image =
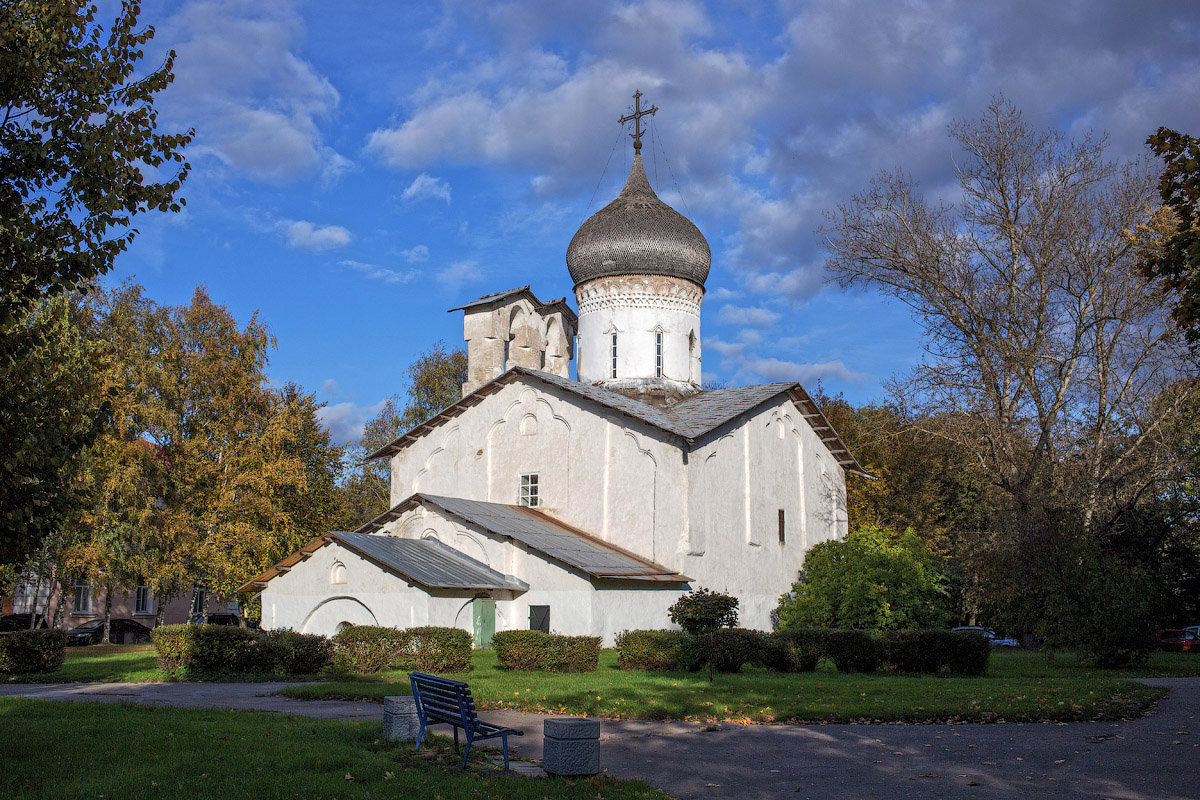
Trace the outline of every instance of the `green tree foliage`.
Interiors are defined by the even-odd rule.
[[[1153,153],[1166,163],[1159,182],[1159,191],[1164,207],[1171,212],[1170,226],[1160,245],[1147,251],[1142,266],[1146,278],[1157,281],[1175,297],[1176,305],[1172,312],[1177,322],[1186,329],[1189,341],[1195,343],[1200,340],[1200,140],[1162,126],[1146,140]]]
[[[723,628],[732,628],[737,625],[739,600],[735,597],[701,588],[679,598],[669,609],[669,618],[691,636],[707,641],[706,660],[709,666],[709,681],[713,681],[713,674],[716,630]]]
[[[823,627],[885,630],[937,626],[947,620],[945,581],[941,559],[911,530],[898,534],[878,526],[864,526],[853,529],[844,541],[825,541],[814,546],[806,556],[800,580],[793,585],[791,593],[781,598],[777,611],[780,628]]]
[[[95,22],[96,7],[76,0],[5,0],[0,5],[0,303],[0,447],[0,511],[5,529],[0,544],[0,562],[9,574],[57,528],[73,506],[74,474],[80,453],[95,435],[95,402],[90,396],[87,346],[71,331],[68,309],[42,300],[78,288],[110,269],[114,259],[136,236],[132,218],[148,210],[177,211],[184,201],[176,196],[189,168],[181,154],[192,133],[159,133],[153,99],[172,79],[173,52],[155,70],[136,76],[143,48],[155,31],[138,28],[139,3],[123,2],[119,16],[107,31]]]
[[[3,335],[5,357],[0,364],[0,448],[4,449],[0,464],[0,565],[7,565],[10,578],[41,545],[77,509],[80,498],[77,477],[82,451],[94,439],[99,427],[100,392],[93,376],[93,348],[80,332],[66,297],[44,300],[17,325],[9,328]]]
[[[155,29],[138,27],[139,3],[123,0],[120,15],[106,31],[96,21],[96,6],[77,0],[5,0],[0,9],[0,182],[0,271],[0,329],[18,324],[38,298],[78,287],[109,270],[116,255],[125,249],[137,233],[130,225],[134,216],[147,210],[178,211],[183,201],[175,197],[189,169],[181,154],[192,133],[159,133],[153,99],[172,79],[173,51],[157,69],[135,76],[145,47]],[[175,171],[157,179],[168,164]]]
[[[366,423],[363,435],[358,444],[350,449],[350,458],[356,465],[345,478],[342,487],[343,508],[342,516],[346,526],[355,527],[385,511],[390,505],[389,469],[387,459],[365,461],[368,457],[413,428],[435,415],[461,398],[462,385],[467,379],[467,356],[464,348],[448,351],[444,343],[440,341],[416,359],[407,369],[408,385],[404,395],[396,394],[387,399],[378,414]]]

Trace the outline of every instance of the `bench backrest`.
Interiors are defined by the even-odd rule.
[[[474,725],[478,721],[469,686],[463,682],[417,672],[412,672],[410,678],[413,695],[421,709],[427,718],[438,721]]]

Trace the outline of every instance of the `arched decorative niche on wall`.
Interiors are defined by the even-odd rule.
[[[538,423],[537,418],[534,414],[528,413],[521,418],[519,429],[521,435],[536,435],[538,431]]]
[[[344,564],[340,561],[336,561],[332,566],[330,572],[330,583],[335,585],[338,584],[345,584],[347,581],[347,570]]]

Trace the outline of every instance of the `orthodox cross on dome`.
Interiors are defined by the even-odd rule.
[[[619,124],[623,125],[630,121],[634,121],[634,132],[629,134],[634,140],[635,153],[639,153],[642,145],[641,138],[644,132],[641,126],[641,117],[648,115],[654,115],[658,109],[655,105],[647,109],[642,109],[640,103],[642,93],[638,89],[633,96],[635,100],[635,108],[633,113],[623,116],[619,120]]]

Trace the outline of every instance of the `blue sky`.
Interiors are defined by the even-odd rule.
[[[338,439],[350,442],[387,396],[403,390],[406,365],[437,341],[461,344],[461,314],[445,311],[486,293],[527,284],[543,299],[573,294],[563,255],[576,228],[620,191],[633,151],[616,123],[637,88],[658,108],[643,156],[658,195],[695,221],[712,245],[713,263],[702,310],[705,376],[731,384],[796,379],[863,403],[884,397],[883,383],[921,358],[921,337],[904,309],[871,294],[826,286],[819,229],[824,213],[864,187],[878,170],[903,166],[932,194],[952,191],[955,151],[945,132],[953,120],[978,117],[994,94],[1004,93],[1035,126],[1108,133],[1113,158],[1138,157],[1146,136],[1161,124],[1200,135],[1200,3],[1090,0],[1067,2],[684,2],[315,2],[197,0],[146,3],[142,19],[158,29],[148,62],[174,48],[176,80],[158,102],[164,127],[195,127],[185,213],[139,219],[140,236],[107,280],[135,279],[160,303],[185,303],[199,283],[243,322],[257,310],[279,340],[269,366],[272,382],[296,381],[326,402],[325,420]]]

